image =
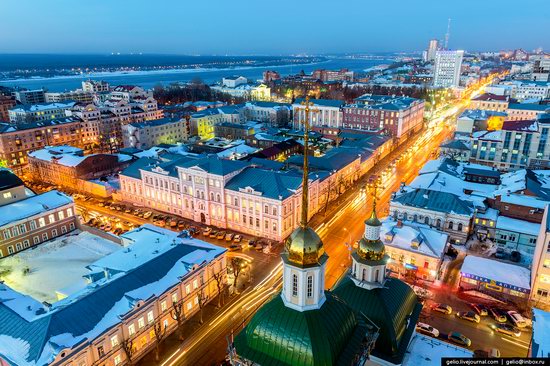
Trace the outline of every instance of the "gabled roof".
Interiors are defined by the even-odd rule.
[[[13,291],[9,292],[0,291],[0,334],[9,340],[19,340],[25,349],[4,349],[0,341],[0,356],[18,366],[31,365],[41,366],[51,363],[57,353],[66,348],[73,348],[79,344],[91,341],[111,327],[120,322],[120,318],[133,308],[135,299],[147,300],[152,297],[160,295],[180,281],[180,276],[185,276],[193,265],[209,261],[225,252],[224,248],[217,247],[202,241],[183,238],[178,240],[176,245],[171,245],[172,237],[176,238],[178,234],[149,225],[127,233],[127,235],[138,234],[140,230],[152,230],[167,237],[168,243],[161,242],[167,249],[158,253],[137,267],[105,279],[100,280],[83,294],[75,294],[54,304],[49,311],[44,309],[33,315],[27,320],[13,310],[9,305],[9,301],[18,301],[17,297],[22,295]],[[125,254],[133,257],[131,250],[122,247],[117,255]],[[156,249],[150,246],[150,241],[140,243],[152,252]],[[26,306],[20,306],[20,312],[30,312]],[[0,285],[0,290],[4,290],[4,285]]]
[[[186,168],[191,168],[196,167],[201,169],[211,174],[223,176],[242,169],[250,165],[246,162],[234,160],[230,160],[222,159],[214,155],[209,155],[209,156],[201,158],[188,161],[178,165],[179,167]]]
[[[472,100],[477,101],[500,101],[505,102],[509,100],[508,96],[492,94],[493,93],[485,93],[477,97],[472,99]]]
[[[424,189],[414,189],[413,191],[407,192],[397,196],[392,200],[406,206],[422,208],[433,211],[458,214],[461,215],[473,215],[474,209],[472,202],[462,200],[454,194],[442,191],[436,191]]]
[[[470,149],[470,147],[466,145],[463,141],[459,140],[451,140],[440,145],[441,148],[445,148],[457,150],[463,150],[469,151]]]
[[[509,131],[535,132],[539,130],[537,121],[535,120],[518,120],[516,121],[504,121],[503,123],[502,130]]]
[[[272,199],[283,200],[293,195],[295,191],[299,189],[302,183],[302,177],[298,174],[260,169],[249,167],[234,177],[227,183],[226,188],[237,192],[247,187],[252,187],[254,191],[262,193],[262,196],[267,197]]]
[[[0,168],[0,191],[6,190],[12,188],[24,185],[23,181],[16,175],[10,170],[2,168]]]
[[[345,102],[341,100],[321,99],[310,99],[310,103],[313,103],[314,105],[321,106],[338,108],[344,105],[346,103]],[[305,101],[305,99],[303,98],[297,98],[294,103],[294,105],[298,105]]]

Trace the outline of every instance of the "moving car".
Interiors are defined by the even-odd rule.
[[[416,326],[416,331],[420,333],[429,335],[437,338],[439,335],[440,334],[438,330],[427,324],[420,322],[418,322]]]
[[[491,316],[498,322],[501,323],[506,323],[507,321],[507,313],[503,310],[499,308],[491,308],[490,311]]]
[[[462,311],[464,312],[457,312],[456,315],[458,318],[466,320],[477,323],[481,322],[480,321],[480,316],[474,312],[472,311],[467,311],[469,312]]]
[[[520,337],[521,335],[521,330],[511,325],[507,324],[495,324],[491,326],[496,332],[504,334],[511,336]]]
[[[451,314],[452,312],[452,307],[448,305],[439,303],[434,303],[431,308],[433,311],[437,311],[446,314]]]
[[[495,348],[489,348],[491,349],[475,350],[474,353],[474,358],[500,358],[500,353],[499,349]]]
[[[489,310],[485,305],[481,304],[477,304],[471,303],[470,305],[475,312],[480,316],[487,316],[489,312]]]
[[[523,317],[517,312],[512,310],[507,312],[509,318],[514,325],[519,328],[523,328],[527,326],[527,323]]]
[[[233,241],[235,243],[240,243],[242,239],[242,236],[239,234],[238,234],[234,236]]]
[[[452,332],[448,334],[448,340],[456,344],[466,347],[470,347],[471,345],[471,340],[462,334],[458,332]]]

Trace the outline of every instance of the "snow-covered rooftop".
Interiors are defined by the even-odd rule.
[[[434,338],[418,334],[415,334],[411,341],[402,363],[402,366],[440,366],[442,357],[451,358],[466,358],[473,357],[473,352],[467,349],[456,346],[449,343],[440,341]]]
[[[72,198],[56,190],[52,190],[47,192],[29,197],[25,199],[8,204],[0,207],[0,227],[4,226],[10,223],[20,220],[42,213],[73,203]]]
[[[510,231],[518,233],[526,234],[534,236],[538,236],[540,229],[540,224],[528,222],[523,220],[520,220],[504,216],[499,216],[496,223],[496,229]]]
[[[443,255],[444,249],[448,239],[448,235],[430,228],[426,225],[406,221],[402,221],[402,227],[397,227],[397,221],[387,217],[382,223],[381,234],[381,239],[387,247],[393,247],[432,257],[439,258]],[[414,248],[411,246],[413,242],[418,243],[418,247]]]
[[[504,284],[517,287],[522,289],[529,290],[530,288],[530,271],[526,268],[494,260],[471,255],[467,255],[464,260],[461,270],[461,274],[466,274],[480,277],[488,282],[488,281],[493,280],[497,282],[497,285]]]
[[[88,272],[86,265],[94,262],[103,256],[107,255],[121,248],[116,243],[87,232],[79,232],[65,235],[40,245],[30,250],[26,250],[4,259],[0,262],[0,268],[8,273],[0,277],[9,286],[15,290],[30,296],[38,300],[53,303],[59,300],[57,293],[66,295],[70,295],[70,291],[75,292],[87,286],[87,284],[83,277]]]

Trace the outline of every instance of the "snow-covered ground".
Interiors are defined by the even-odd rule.
[[[411,340],[408,352],[406,353],[402,363],[403,366],[440,366],[442,357],[457,358],[468,358],[473,357],[473,353],[467,349],[462,348],[445,342],[440,341],[434,338],[425,336],[416,333]]]
[[[85,287],[86,283],[82,276],[90,272],[86,266],[122,247],[115,243],[87,232],[75,232],[58,238],[4,259],[0,263],[0,280],[5,280],[5,284],[17,291],[30,296],[39,301],[56,302],[58,299],[56,291],[61,291],[66,294],[75,292]]]

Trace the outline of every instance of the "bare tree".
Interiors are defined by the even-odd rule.
[[[224,300],[224,292],[226,284],[225,279],[225,272],[222,270],[218,271],[220,272],[214,273],[213,271],[212,276],[216,282],[216,284],[218,291],[218,303],[217,307],[219,308],[223,304]]]
[[[203,324],[203,309],[206,305],[208,301],[209,297],[204,293],[204,289],[201,288],[197,295],[198,303],[200,311],[200,318],[199,323],[202,324]]]
[[[133,356],[135,352],[135,350],[133,346],[133,340],[131,339],[124,339],[121,343],[121,347],[123,350],[126,356],[127,361],[127,365],[133,365]]]
[[[153,327],[154,332],[155,336],[155,360],[158,362],[160,358],[160,344],[161,342],[164,338],[166,334],[166,327],[163,327],[163,323],[162,325],[161,320],[160,318],[154,322]]]
[[[247,262],[243,259],[238,257],[233,257],[231,260],[231,266],[234,277],[233,282],[233,286],[236,290],[238,278],[240,274],[244,268]]]
[[[183,341],[184,337],[183,336],[183,325],[186,319],[183,306],[183,301],[179,301],[181,302],[173,303],[171,313],[172,318],[177,321],[178,333],[178,337],[180,341]]]

